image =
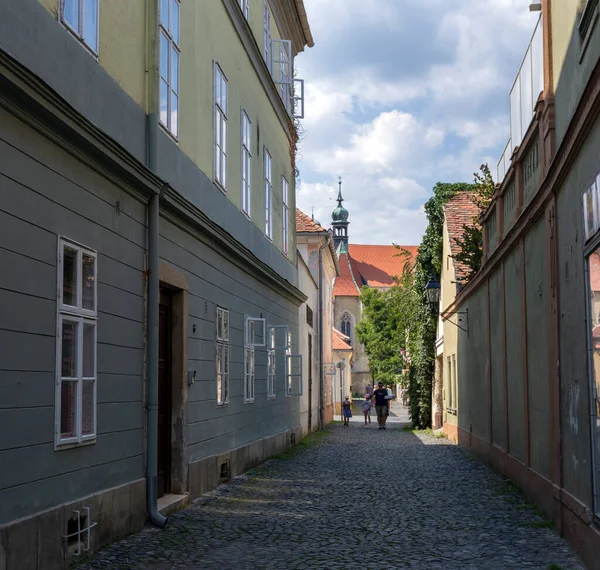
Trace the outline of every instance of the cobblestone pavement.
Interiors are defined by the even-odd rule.
[[[148,529],[105,550],[80,569],[266,569],[405,568],[440,569],[582,569],[575,554],[511,485],[458,447],[436,437],[403,431],[401,424],[392,424],[384,431],[355,422],[346,428],[338,424],[282,457],[270,461],[210,493],[185,510],[171,516],[167,530]]]

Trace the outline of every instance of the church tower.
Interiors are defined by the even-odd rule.
[[[343,200],[341,186],[342,180],[340,175],[338,182],[339,187],[337,200],[338,205],[332,213],[332,223],[334,234],[334,243],[336,250],[341,253],[348,253],[348,212],[342,205]]]

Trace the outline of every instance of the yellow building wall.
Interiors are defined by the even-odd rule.
[[[273,243],[278,249],[283,250],[283,212],[282,175],[289,184],[288,198],[289,210],[289,260],[295,263],[295,180],[291,165],[288,131],[281,123],[222,2],[218,0],[207,2],[182,2],[180,16],[180,70],[179,147],[210,179],[214,179],[214,63],[218,63],[228,80],[227,141],[227,196],[239,209],[241,204],[241,111],[245,110],[252,124],[252,179],[251,220],[261,231],[265,233],[265,202],[264,149],[267,148],[272,158],[273,210]],[[148,92],[146,73],[147,21],[156,20],[156,0],[100,0],[99,63],[146,112],[152,112],[157,105],[157,86],[152,82]],[[263,54],[263,0],[250,0],[250,27]],[[47,9],[58,18],[58,0],[39,0]],[[271,11],[271,38],[281,38]]]
[[[551,4],[552,30],[552,56],[553,76],[554,86],[558,84],[568,48],[573,32],[577,25],[577,19],[586,0],[553,0]]]
[[[450,323],[449,321],[456,322],[457,316],[451,316],[450,319],[443,321],[439,330],[443,330],[443,351],[442,360],[444,405],[443,406],[443,423],[458,426],[458,416],[447,412],[450,401],[450,391],[451,387],[450,370],[448,363],[448,358],[457,357],[458,341],[458,329],[455,324]],[[449,236],[446,224],[444,224],[443,233],[443,262],[441,278],[441,288],[440,313],[444,312],[453,302],[456,296],[456,290],[454,266],[454,260],[450,257],[451,253]],[[459,408],[458,395],[458,389],[456,389],[454,408]],[[457,371],[456,375],[458,380],[458,370],[460,363],[456,360]]]

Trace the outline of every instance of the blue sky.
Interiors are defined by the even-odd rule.
[[[349,240],[354,243],[419,244],[426,224],[423,207],[435,182],[473,181],[473,173],[486,161],[493,172],[509,135],[508,95],[540,13],[529,13],[529,0],[304,0],[316,46],[299,55],[296,61],[298,76],[305,79],[306,97],[304,127],[305,133],[300,150],[301,183],[297,190],[297,206],[309,214],[314,206],[315,217],[328,228],[335,201],[338,174],[343,178],[344,205],[350,212]]]

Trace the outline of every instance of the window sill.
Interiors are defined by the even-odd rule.
[[[169,130],[169,128],[158,118],[158,123],[160,127],[165,133],[174,143],[178,145],[179,141],[178,137],[173,133]]]
[[[93,438],[85,440],[81,442],[75,442],[55,443],[54,447],[54,451],[60,451],[79,447],[83,447],[96,444],[97,440],[97,436],[94,436]]]
[[[276,399],[276,395],[269,395],[271,396],[267,396],[267,400],[272,400]]]
[[[218,409],[227,408],[229,404],[229,402],[219,403],[217,401],[216,408]]]
[[[92,48],[88,43],[67,23],[62,18],[59,18],[59,22],[64,29],[74,38],[75,38],[80,46],[88,53],[89,53],[94,60],[99,63],[99,53]]]
[[[245,399],[244,402],[246,404],[252,404],[254,403],[254,399]]]
[[[213,181],[216,187],[225,195],[227,195],[227,189],[222,184],[222,183],[215,179]]]
[[[244,216],[250,221],[252,221],[251,215],[250,213],[245,211],[242,209],[241,211]]]

